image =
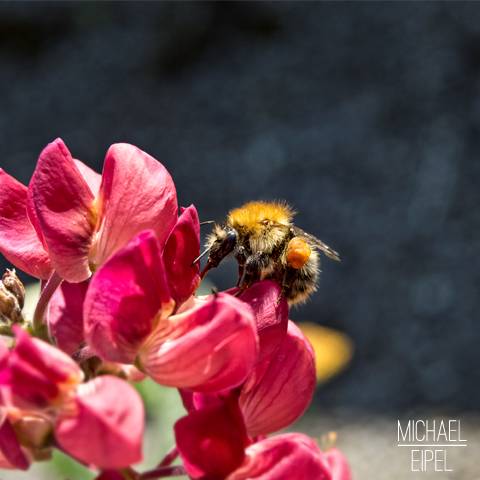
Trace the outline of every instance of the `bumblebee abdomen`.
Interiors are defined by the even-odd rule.
[[[312,247],[311,253],[306,263],[298,269],[290,270],[293,274],[289,288],[285,293],[289,305],[300,304],[304,303],[312,293],[316,291],[320,272],[320,258],[316,250]],[[289,266],[286,259],[286,251],[272,269],[264,272],[264,278],[273,280],[282,285],[286,274],[286,270]]]

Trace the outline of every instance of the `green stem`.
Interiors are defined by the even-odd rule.
[[[139,479],[142,480],[153,480],[161,478],[172,477],[176,476],[187,475],[186,470],[184,466],[170,466],[166,467],[156,468],[152,470],[140,474]]]
[[[53,294],[63,280],[56,271],[54,271],[41,293],[40,297],[35,310],[33,318],[32,325],[34,332],[38,332],[42,330],[44,316],[49,302]]]
[[[175,444],[166,455],[162,461],[157,465],[157,468],[169,466],[175,460],[179,454],[178,448]]]

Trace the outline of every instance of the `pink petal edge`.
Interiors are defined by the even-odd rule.
[[[169,315],[173,309],[174,303],[170,296],[157,240],[153,231],[147,231],[139,234],[101,266],[91,280],[84,302],[84,331],[87,342],[97,355],[104,360],[126,364],[134,363],[139,350],[160,319]]]
[[[162,164],[146,153],[134,146],[129,144],[120,143],[111,146],[106,155],[100,188],[97,200],[99,222],[96,231],[96,242],[91,253],[91,260],[95,265],[100,265],[109,257],[125,245],[138,233],[145,230],[153,230],[157,236],[160,249],[162,251],[169,235],[176,223],[178,210],[176,192],[172,178]]]
[[[95,226],[97,214],[94,205],[94,196],[84,178],[78,169],[69,151],[61,139],[57,139],[46,147],[41,153],[36,167],[33,188],[33,197],[35,209],[52,264],[59,275],[67,281],[74,283],[88,279],[91,274],[89,264],[89,253]]]
[[[95,465],[100,468],[114,469],[125,468],[142,460],[142,438],[144,427],[144,410],[142,401],[138,393],[126,382],[116,377],[105,375],[84,384],[79,385],[76,396],[60,411],[55,424],[55,436],[59,444],[66,452],[82,462]]]
[[[27,215],[27,197],[28,189],[0,168],[0,251],[15,267],[39,279],[47,279],[51,276],[53,269],[49,257]]]

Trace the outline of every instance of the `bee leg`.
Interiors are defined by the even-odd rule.
[[[235,296],[240,296],[243,292],[253,284],[258,282],[260,279],[262,270],[268,267],[270,259],[266,253],[262,252],[258,252],[254,254],[247,258],[244,268],[245,268],[245,275],[242,282],[240,291]]]
[[[236,287],[240,287],[242,279],[244,275],[244,265],[240,265],[239,263],[238,270],[238,278],[236,283]]]
[[[236,287],[239,287],[244,274],[244,268],[246,261],[247,257],[247,253],[246,249],[242,246],[241,246],[235,251],[234,256],[238,262],[239,268],[238,266],[238,271],[239,275],[237,280]]]
[[[293,268],[287,268],[285,275],[283,276],[282,283],[282,288],[281,293],[277,301],[277,305],[279,304],[282,299],[289,290],[296,274],[297,270]]]
[[[235,295],[235,297],[238,297],[245,292],[245,291],[252,283],[252,275],[246,274],[245,275],[241,284],[240,289]]]

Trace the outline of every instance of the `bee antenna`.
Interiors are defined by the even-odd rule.
[[[212,224],[216,222],[214,221],[203,221],[205,222],[201,222],[199,225],[201,226],[209,224]]]
[[[210,245],[204,252],[193,261],[190,267],[192,267],[205,255],[210,251],[211,247]]]

